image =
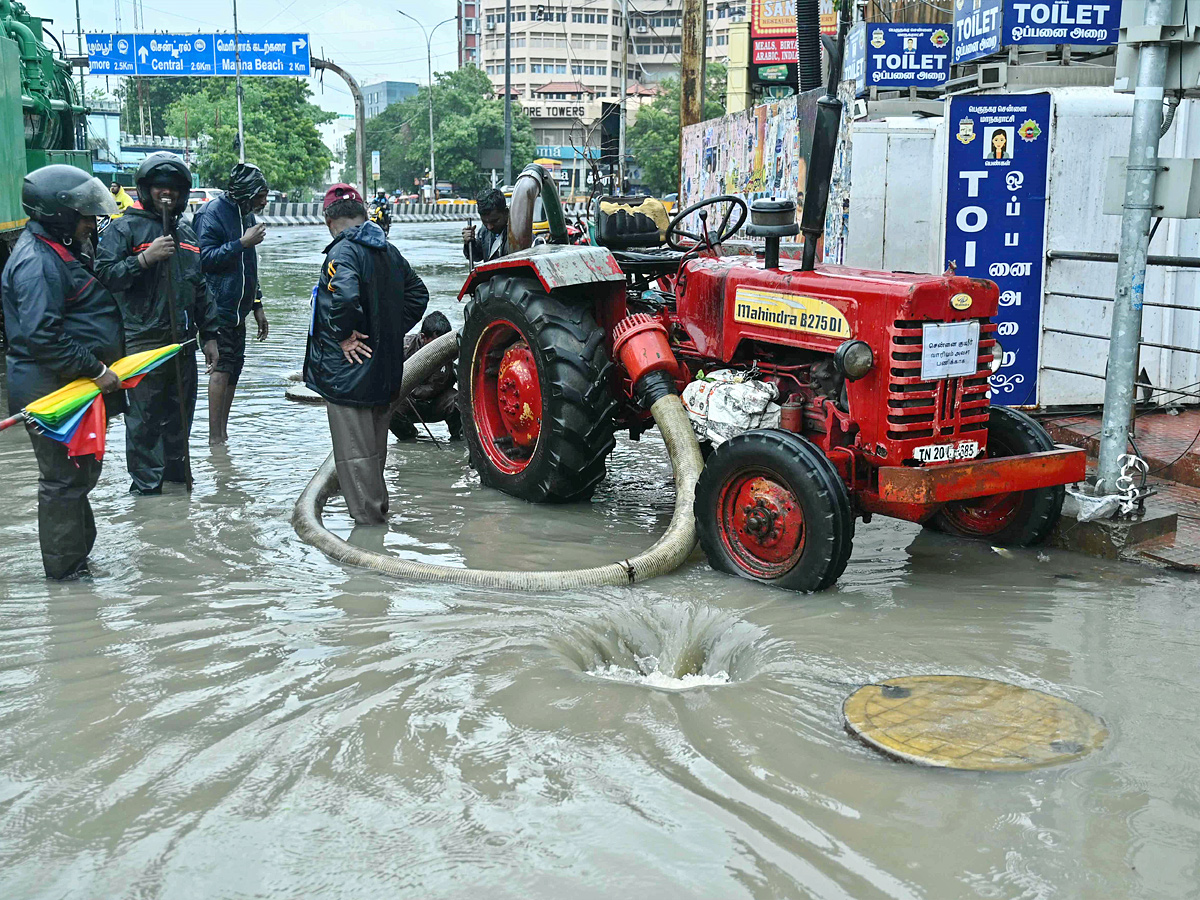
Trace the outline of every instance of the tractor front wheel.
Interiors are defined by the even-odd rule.
[[[935,529],[963,537],[986,539],[995,543],[1022,546],[1036,545],[1044,541],[1060,516],[1066,489],[1061,485],[975,498],[946,504],[930,523]],[[1030,454],[1054,449],[1053,439],[1040,424],[1024,413],[1006,407],[992,406],[989,415],[986,457],[991,458]]]
[[[604,346],[604,335],[590,311],[549,294],[534,278],[498,276],[480,286],[466,309],[458,366],[460,409],[471,462],[484,484],[532,502],[562,502],[589,498],[606,473],[606,460],[614,445],[613,400],[610,385],[611,365]]]
[[[734,436],[712,451],[697,485],[694,509],[700,543],[714,569],[791,590],[807,592],[828,588],[843,573],[852,550],[854,523],[848,492],[836,468],[813,443],[793,433],[777,430],[755,430]]]

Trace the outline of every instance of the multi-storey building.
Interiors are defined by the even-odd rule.
[[[415,82],[405,82],[385,81],[361,87],[364,100],[365,117],[369,119],[381,114],[389,105],[416,95],[420,88]]]
[[[506,26],[511,28],[511,82],[513,94],[532,119],[540,155],[562,160],[564,182],[573,186],[584,185],[585,153],[599,146],[598,122],[602,101],[620,98],[622,21],[620,0],[571,0],[542,3],[513,0],[510,23],[505,21],[505,0],[478,0],[470,5],[464,1],[459,8],[471,7],[481,25],[478,63],[490,77],[498,95],[504,94]],[[678,73],[680,63],[682,0],[629,0],[628,90],[633,112],[639,102],[653,98],[652,85],[666,76]],[[709,0],[707,50],[708,59],[722,61],[728,56],[729,25],[746,18],[745,0]],[[465,43],[460,52],[465,65],[468,61]]]
[[[478,15],[479,11],[479,0],[459,0],[457,7],[458,50],[458,67],[480,64],[481,23]]]

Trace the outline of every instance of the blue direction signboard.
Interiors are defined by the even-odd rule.
[[[942,26],[881,23],[861,24],[847,37],[848,51],[844,77],[856,80],[858,96],[865,95],[870,88],[938,88],[948,80],[950,69],[950,34]]]
[[[998,52],[1001,48],[1001,22],[1004,0],[955,0],[953,22],[953,63],[959,64]]]
[[[1122,0],[1055,0],[1051,2],[1030,2],[1026,0],[1006,0],[1003,21],[1003,41],[1005,45],[1039,44],[1112,45],[1118,43]]]
[[[234,75],[236,70],[234,36],[222,34],[123,34],[86,34],[90,75],[180,76]],[[311,75],[308,34],[240,34],[238,48],[242,75],[275,76]]]
[[[945,228],[945,254],[947,265],[954,263],[958,275],[990,279],[1000,287],[997,337],[1003,349],[1002,367],[990,379],[993,404],[1022,406],[1036,403],[1045,239],[1048,149],[1051,108],[1050,93],[964,96],[951,98]]]

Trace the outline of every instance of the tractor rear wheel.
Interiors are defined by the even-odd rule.
[[[938,512],[930,523],[934,528],[957,536],[984,539],[1000,544],[1019,546],[1035,545],[1043,542],[1058,520],[1065,497],[1065,487],[1061,485],[982,497],[948,503]],[[1005,407],[992,406],[989,415],[986,459],[1022,455],[1055,449],[1053,439],[1038,422],[1022,412]]]
[[[854,520],[849,495],[839,472],[817,446],[803,437],[781,430],[754,430],[734,436],[713,451],[697,484],[694,509],[700,543],[714,569],[787,589],[806,592],[822,590],[833,584],[845,569],[853,548]]]
[[[604,346],[604,333],[587,307],[570,304],[547,292],[538,281],[527,277],[498,276],[480,286],[466,309],[458,366],[460,409],[471,462],[484,484],[531,502],[562,502],[589,498],[606,473],[606,460],[614,445],[613,411],[616,405],[610,386],[611,364]]]

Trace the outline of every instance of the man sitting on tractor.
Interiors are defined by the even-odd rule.
[[[456,377],[452,361],[448,362],[413,389],[406,400],[393,415],[390,428],[397,440],[413,440],[417,435],[417,425],[446,421],[451,440],[462,440],[462,425],[457,403]],[[418,333],[406,336],[404,340],[404,358],[408,359],[429,342],[451,331],[450,322],[443,313],[436,311],[426,316]]]
[[[477,194],[477,210],[485,228],[484,232],[477,237],[475,226],[470,224],[462,230],[464,256],[476,263],[505,255],[509,252],[507,239],[509,216],[506,199],[502,191],[492,188]]]

